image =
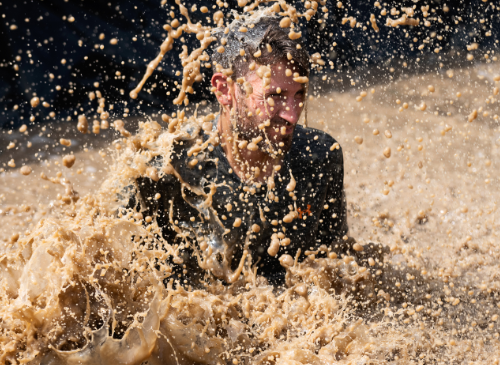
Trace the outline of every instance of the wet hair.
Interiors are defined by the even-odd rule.
[[[249,70],[249,66],[254,60],[256,64],[265,65],[271,65],[287,58],[290,53],[293,63],[293,70],[300,73],[305,76],[309,76],[309,56],[300,40],[301,39],[293,40],[289,38],[289,28],[280,28],[279,24],[281,18],[276,16],[262,16],[256,20],[242,21],[234,21],[229,28],[229,32],[225,35],[224,28],[219,28],[213,32],[218,39],[212,55],[212,59],[216,64],[220,64],[224,69],[231,69],[233,73],[233,78],[244,76]],[[224,48],[224,53],[219,53],[216,49],[222,45]],[[253,55],[260,50],[261,52],[260,58]],[[240,32],[241,27],[247,28],[247,32]],[[245,50],[245,55],[241,57],[240,50]],[[268,49],[267,44],[272,48],[270,53]]]

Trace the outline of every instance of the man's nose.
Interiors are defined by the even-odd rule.
[[[294,100],[290,100],[282,104],[280,108],[279,113],[278,115],[283,119],[284,119],[291,124],[297,124],[299,120],[300,114],[302,110],[302,108],[298,105],[299,103]]]

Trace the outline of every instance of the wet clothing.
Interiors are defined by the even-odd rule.
[[[295,130],[291,148],[285,157],[280,171],[275,174],[274,200],[268,199],[267,186],[255,187],[254,194],[232,170],[221,146],[212,146],[199,155],[188,157],[187,152],[194,141],[179,141],[175,144],[171,163],[186,184],[203,189],[207,195],[210,191],[210,184],[217,183],[217,190],[213,196],[212,207],[218,217],[213,217],[203,204],[205,198],[187,188],[183,189],[180,181],[174,175],[166,175],[156,182],[145,176],[136,182],[136,193],[129,206],[136,206],[138,202],[147,209],[144,215],[155,216],[165,239],[170,243],[180,243],[172,224],[191,232],[190,239],[195,242],[201,237],[215,248],[223,242],[233,248],[233,267],[237,267],[246,238],[250,240],[250,248],[254,264],[258,261],[259,273],[273,282],[283,281],[285,271],[281,266],[278,259],[281,254],[288,253],[294,257],[298,249],[302,251],[313,249],[323,244],[330,245],[341,240],[347,232],[346,206],[343,185],[343,158],[341,148],[329,150],[336,141],[329,135],[319,130],[297,126]],[[267,251],[273,233],[284,232],[285,237],[290,238],[290,244],[281,247],[276,257],[270,256]],[[187,273],[196,271],[196,261],[186,249],[185,261]],[[295,206],[299,216],[290,223],[282,222],[283,218]],[[295,201],[286,189],[290,181],[290,173],[296,180]],[[199,162],[192,168],[187,165],[195,157]],[[256,224],[260,227],[260,232],[254,232],[251,227]],[[153,199],[156,193],[161,193],[161,199]],[[241,225],[235,224],[236,219],[241,219]],[[160,165],[161,161],[152,162]]]

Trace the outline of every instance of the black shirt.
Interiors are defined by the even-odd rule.
[[[215,253],[220,252],[232,261],[233,269],[238,265],[245,242],[248,241],[254,264],[258,261],[259,273],[273,280],[284,277],[284,269],[280,266],[278,258],[285,253],[295,256],[299,248],[303,252],[323,244],[330,245],[341,240],[347,232],[346,206],[343,185],[343,157],[341,148],[330,150],[336,142],[331,136],[319,130],[296,126],[291,147],[284,159],[281,170],[275,173],[274,200],[269,199],[266,185],[246,185],[232,170],[221,146],[211,146],[202,153],[188,157],[187,152],[195,140],[176,141],[170,162],[183,181],[172,175],[166,175],[156,182],[146,177],[137,179],[133,198],[128,205],[138,210],[141,205],[145,210],[142,215],[155,217],[162,230],[163,238],[171,244],[180,244],[185,251],[184,264],[188,274],[198,272],[195,256],[191,255],[193,244],[199,246],[200,239],[210,245]],[[280,233],[291,241],[287,246],[281,246],[277,255],[273,257],[267,253],[272,235]],[[297,182],[294,192],[296,201],[286,189],[290,181],[290,172]],[[282,222],[284,217],[291,209],[298,211],[298,217],[289,223]],[[194,157],[199,161],[193,168],[188,165]],[[158,167],[163,163],[160,159],[152,161],[152,165]],[[180,230],[190,233],[182,237],[175,232]],[[207,202],[211,191],[215,191],[211,199],[211,206]],[[260,231],[251,230],[253,225],[259,225]],[[156,193],[161,193],[161,199],[153,199]],[[241,219],[241,224],[234,224],[237,219]],[[210,188],[216,186],[216,191]]]

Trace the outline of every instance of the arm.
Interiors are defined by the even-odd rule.
[[[118,199],[122,204],[120,209],[123,215],[131,211],[135,215],[139,212],[142,216],[143,225],[147,223],[145,219],[149,216],[156,221],[162,232],[162,237],[170,243],[175,242],[176,234],[169,221],[169,203],[170,199],[178,199],[180,194],[174,194],[180,190],[177,184],[171,182],[168,175],[158,181],[154,181],[148,177],[139,177],[131,184],[125,187],[118,196]],[[161,195],[160,199],[154,199],[157,192]]]
[[[347,215],[346,202],[343,182],[344,176],[344,172],[342,150],[334,150],[334,155],[330,157],[332,160],[328,170],[328,188],[325,195],[324,202],[324,208],[320,216],[317,236],[317,240],[321,240],[321,244],[331,245],[334,242],[341,242],[343,238],[348,232]]]

